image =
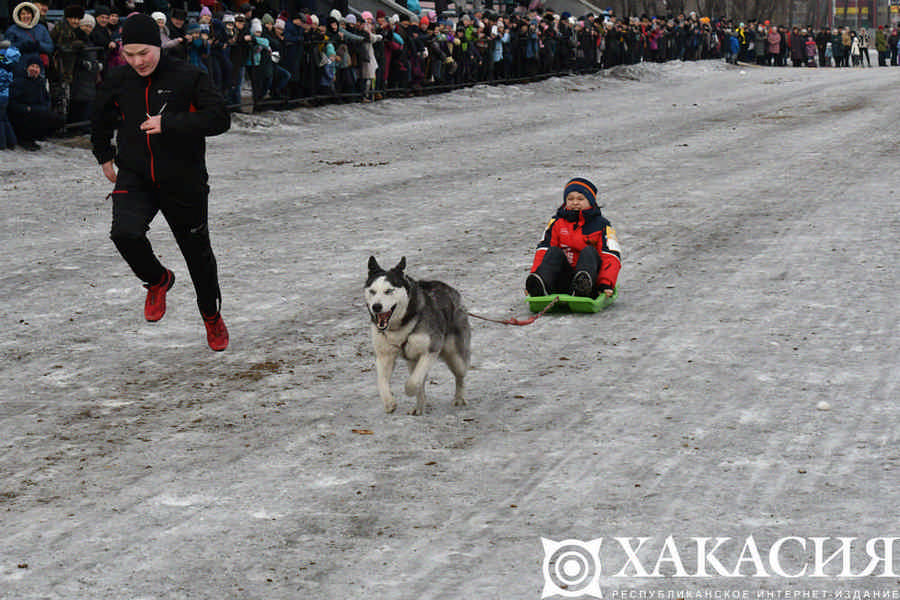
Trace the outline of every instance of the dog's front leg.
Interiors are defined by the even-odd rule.
[[[387,344],[379,344],[376,337],[375,344],[377,385],[380,397],[384,405],[384,409],[386,413],[391,413],[395,410],[397,405],[391,391],[390,382],[398,353],[397,349]]]
[[[416,396],[417,400],[415,408],[409,413],[412,415],[419,415],[423,414],[425,402],[425,380],[430,369],[438,358],[438,354],[429,352],[421,355],[418,359],[409,363],[410,369],[410,374],[405,386],[405,393],[409,396]]]

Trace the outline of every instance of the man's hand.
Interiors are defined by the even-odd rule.
[[[607,298],[611,298],[614,294],[614,290],[610,288],[606,288],[602,290],[602,292]]]
[[[103,173],[107,178],[110,182],[115,183],[117,179],[117,174],[114,165],[113,161],[109,161],[102,164],[102,169]]]
[[[156,134],[162,133],[162,127],[161,123],[162,115],[157,115],[150,117],[140,125],[140,129],[146,133],[151,135]]]

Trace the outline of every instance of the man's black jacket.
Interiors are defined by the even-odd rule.
[[[230,128],[230,116],[223,98],[213,86],[206,72],[185,62],[162,55],[155,71],[149,77],[141,77],[129,64],[110,70],[99,88],[94,110],[91,140],[94,154],[100,165],[114,158],[119,169],[127,169],[142,177],[158,183],[181,179],[193,181],[207,176],[205,161],[205,137],[223,133]],[[140,124],[150,116],[162,114],[162,134],[149,135],[140,130]],[[118,130],[115,147],[111,143],[114,130]]]

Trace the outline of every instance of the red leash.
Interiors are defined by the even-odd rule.
[[[511,318],[504,320],[490,318],[482,316],[469,312],[467,314],[472,317],[500,324],[521,326],[530,324],[540,317],[552,307],[559,302],[559,296],[556,296],[551,302],[538,313],[529,318],[524,320],[520,320],[516,318]]]

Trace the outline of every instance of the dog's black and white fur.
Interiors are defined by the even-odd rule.
[[[371,329],[376,362],[378,390],[386,412],[391,413],[397,408],[390,386],[390,379],[398,356],[405,359],[409,367],[409,375],[405,387],[406,394],[418,398],[415,407],[409,414],[419,415],[423,412],[425,401],[425,382],[429,369],[439,358],[445,362],[455,377],[454,407],[464,405],[464,378],[469,365],[470,349],[470,329],[466,310],[462,303],[460,294],[452,287],[440,281],[417,281],[405,274],[406,261],[404,256],[396,266],[386,271],[379,265],[374,257],[369,257],[365,299],[372,323]]]

